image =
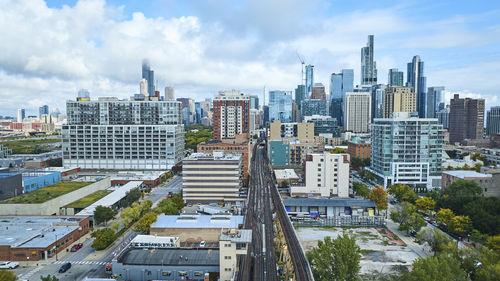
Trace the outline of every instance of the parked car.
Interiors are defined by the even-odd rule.
[[[205,247],[206,242],[205,241],[201,241],[200,243],[200,247]]]
[[[410,236],[415,237],[416,237],[417,233],[415,230],[412,230],[409,232]]]
[[[19,266],[19,263],[17,262],[5,261],[0,263],[0,269],[13,269]]]
[[[73,245],[70,251],[72,252],[76,252],[77,251],[84,246],[83,245],[82,243],[78,243],[78,244]]]
[[[70,269],[71,268],[71,264],[72,263],[68,262],[64,264],[60,267],[59,272],[59,273],[63,273]]]

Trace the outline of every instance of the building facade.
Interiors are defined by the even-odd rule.
[[[295,140],[308,141],[312,142],[314,140],[315,132],[315,127],[313,123],[308,123],[304,122],[300,123],[283,123],[278,120],[276,120],[270,124],[269,137],[270,140],[279,140],[286,139]]]
[[[321,115],[327,115],[327,104],[326,100],[316,99],[306,99],[308,100],[303,100],[301,103],[301,109],[300,113],[302,121],[306,116]]]
[[[344,130],[353,132],[357,133],[368,132],[369,130],[369,125],[371,121],[371,94],[368,92],[349,92],[345,94],[344,109]]]
[[[361,158],[366,159],[371,157],[371,143],[369,142],[362,141],[361,139],[357,138],[352,138],[351,141],[348,141],[348,147],[347,152],[350,156],[352,160],[353,157],[357,157]]]
[[[250,98],[238,91],[231,90],[233,91],[220,91],[218,96],[213,99],[213,118],[212,122],[213,126],[213,136],[214,140],[230,139],[234,139],[239,135],[246,135],[248,139],[249,132],[250,106]]]
[[[63,163],[64,167],[80,167],[84,169],[169,169],[182,159],[184,151],[184,129],[181,124],[180,113],[180,103],[173,101],[149,101],[119,100],[115,98],[101,98],[96,101],[67,101],[67,108],[68,118],[67,125],[62,126],[62,137]]]
[[[383,100],[385,91],[387,87],[386,85],[382,84],[378,84],[371,87],[371,120],[372,122],[374,118],[383,118],[383,113],[384,105]]]
[[[368,35],[368,41],[366,47],[361,47],[361,85],[373,85],[377,84],[377,72],[376,63],[374,60],[374,35]]]
[[[317,99],[326,100],[326,96],[325,87],[322,83],[314,83],[314,85],[312,89],[311,99]]]
[[[427,118],[437,118],[437,112],[439,112],[445,108],[445,102],[444,98],[445,92],[445,87],[441,86],[439,87],[429,87],[427,91]]]
[[[465,139],[479,139],[483,137],[485,100],[483,99],[473,99],[469,98],[461,99],[457,93],[450,101],[449,127],[450,137],[450,143],[453,144],[457,142],[461,142]]]
[[[391,86],[404,86],[403,73],[403,71],[400,71],[396,68],[392,69],[389,69],[388,76],[388,85]]]
[[[393,112],[417,112],[417,97],[412,87],[389,87],[385,89],[383,100],[383,118],[389,118]]]
[[[424,118],[428,116],[426,116],[427,110],[427,97],[426,78],[424,75],[424,63],[418,55],[413,57],[412,62],[407,64],[407,80],[406,87],[413,87],[415,93],[417,97],[417,110],[419,113],[419,117]]]
[[[343,126],[343,104],[346,91],[347,92],[353,92],[354,78],[354,73],[353,69],[342,69],[341,73],[332,73],[330,79],[330,114],[332,117],[337,119],[339,126]]]
[[[239,258],[248,254],[250,244],[252,241],[252,230],[248,229],[236,229],[222,232],[219,238],[219,253],[220,275],[220,281],[232,281],[236,280],[236,276],[241,266],[240,262],[245,260]]]
[[[500,106],[493,106],[487,113],[487,120],[486,131],[487,135],[489,135],[500,134]]]
[[[269,121],[271,122],[275,120],[279,120],[282,122],[292,122],[292,93],[288,91],[280,91],[269,91]]]
[[[305,84],[306,94],[306,98],[310,98],[310,97],[312,93],[312,88],[314,84],[314,66],[312,65],[307,65],[305,68],[306,73],[305,74]]]
[[[337,137],[340,135],[339,132],[339,128],[338,124],[337,119],[333,118],[329,116],[315,115],[311,115],[313,116],[307,116],[304,120],[305,122],[314,124],[314,135],[317,136],[333,137]]]

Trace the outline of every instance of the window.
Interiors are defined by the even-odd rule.
[[[163,273],[162,271],[162,276],[171,276],[172,274],[172,272],[170,271],[164,271]]]
[[[232,271],[232,268],[225,268],[226,273],[227,272]]]

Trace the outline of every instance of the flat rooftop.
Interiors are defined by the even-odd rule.
[[[220,215],[216,215],[212,216],[208,215],[193,214],[191,215],[162,215],[158,216],[157,220],[152,224],[151,228],[184,228],[188,229],[197,228],[237,228],[244,223],[244,216]]]
[[[294,170],[292,169],[284,169],[280,170],[275,170],[275,175],[277,179],[298,179],[298,177]]]
[[[64,216],[66,217],[52,216],[0,216],[0,246],[9,246],[13,248],[46,248],[56,241],[56,235],[58,239],[60,239],[75,230],[79,228],[78,223],[86,217]]]
[[[220,241],[230,241],[236,243],[251,243],[252,241],[252,230],[250,229],[238,229],[234,230],[229,230],[222,233],[221,234],[219,238]]]
[[[150,171],[152,172],[147,171],[141,172],[130,171],[127,171],[123,172],[119,172],[113,176],[112,175],[111,180],[137,180],[142,181],[155,180],[164,175],[166,173],[163,171]]]
[[[97,206],[109,207],[113,205],[126,196],[127,192],[139,187],[142,183],[142,181],[132,181],[120,187],[116,187],[116,189],[111,193],[100,199],[94,203],[90,205],[78,213],[77,215],[82,216],[93,216],[95,210]]]
[[[362,207],[375,208],[376,206],[372,200],[364,199],[340,198],[291,198],[287,199],[284,199],[284,206],[310,206],[333,207]]]
[[[455,171],[443,171],[443,173],[456,177],[463,179],[468,178],[480,178],[487,179],[492,178],[492,175],[491,174],[487,174],[479,173],[474,171],[462,170],[457,170]]]
[[[186,160],[238,160],[241,158],[241,154],[236,153],[234,154],[225,154],[222,152],[216,152],[212,153],[193,153],[189,156],[183,159]]]
[[[156,265],[173,266],[171,265],[180,266],[219,266],[219,249],[194,248],[192,249],[174,248],[147,250],[130,248],[122,253],[117,259],[119,263],[134,265]]]

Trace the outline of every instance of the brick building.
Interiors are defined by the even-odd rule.
[[[348,147],[347,152],[351,157],[357,157],[365,159],[371,157],[371,143],[362,141],[357,138],[353,138],[352,140],[348,142]]]
[[[240,135],[246,135],[248,140],[250,113],[250,100],[249,96],[243,94],[238,91],[233,90],[229,91],[220,91],[218,96],[213,99],[213,115],[212,119],[214,140],[233,139]]]

